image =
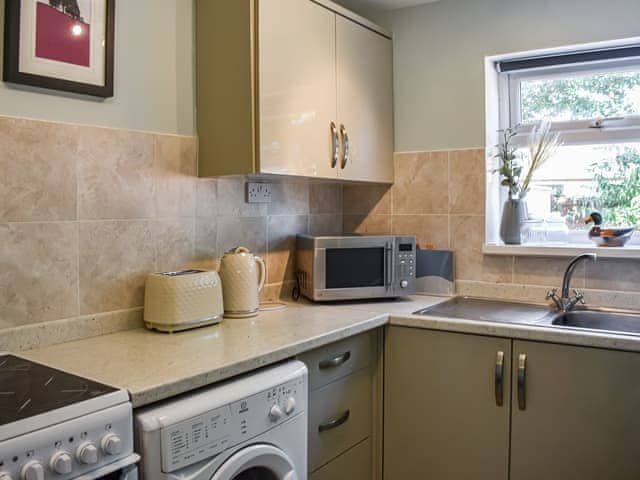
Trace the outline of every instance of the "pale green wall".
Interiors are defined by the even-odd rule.
[[[395,119],[396,151],[405,151],[479,147],[484,146],[484,57],[490,55],[582,43],[640,36],[640,0],[442,0],[437,3],[395,11],[382,18],[371,18],[389,26],[394,34],[395,100]]]
[[[193,0],[116,0],[116,15],[115,97],[103,101],[27,88],[10,86],[0,81],[0,115],[13,116],[169,133],[194,134],[194,51]],[[0,47],[4,26],[4,0],[0,0]]]

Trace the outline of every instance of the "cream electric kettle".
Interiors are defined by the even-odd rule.
[[[257,315],[259,307],[259,294],[263,289],[266,277],[266,267],[264,261],[259,257],[253,255],[246,247],[237,247],[225,253],[221,260],[219,273],[222,281],[224,316],[231,318],[243,318]]]

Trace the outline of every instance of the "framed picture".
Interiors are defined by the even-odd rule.
[[[115,0],[5,0],[5,42],[3,79],[7,82],[106,98],[113,96]]]

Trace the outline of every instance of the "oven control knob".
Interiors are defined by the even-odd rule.
[[[278,405],[277,404],[272,406],[269,412],[269,416],[272,421],[278,421],[281,417],[282,419],[283,413],[282,408]]]
[[[44,480],[44,474],[45,474],[43,466],[40,462],[36,461],[31,461],[24,465],[21,471],[21,480]]]
[[[53,455],[50,460],[50,466],[51,470],[58,474],[62,475],[66,475],[72,472],[72,458],[70,454],[66,452],[58,452]]]
[[[121,439],[118,435],[114,434],[107,434],[102,438],[101,445],[102,449],[106,455],[117,455],[121,453],[123,448]]]
[[[0,473],[0,480],[13,480],[13,476],[12,478],[8,473],[1,472],[3,473]]]
[[[400,283],[401,288],[403,288],[403,289],[408,287],[409,283],[407,280],[402,280]]]
[[[285,402],[284,410],[287,415],[289,415],[294,412],[294,411],[296,407],[296,402],[294,397],[289,397]]]
[[[85,442],[78,447],[76,454],[76,456],[79,462],[86,465],[92,465],[97,463],[98,459],[98,450],[95,444],[89,442]]]

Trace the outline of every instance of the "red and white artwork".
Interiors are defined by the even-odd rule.
[[[82,66],[89,67],[91,59],[91,0],[36,0],[35,53],[36,57]]]

